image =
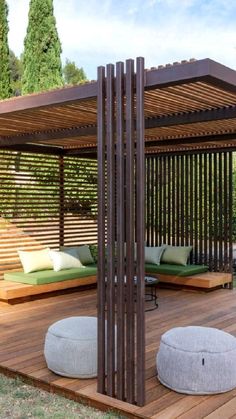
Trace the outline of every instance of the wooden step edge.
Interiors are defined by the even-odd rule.
[[[6,281],[6,288],[0,287],[0,299],[5,300],[9,300],[23,297],[27,297],[55,291],[58,291],[67,289],[81,286],[95,284],[97,280],[96,276],[90,276],[88,277],[75,279],[56,282],[48,284],[39,285],[35,285],[23,284],[12,281]]]
[[[108,396],[100,394],[95,391],[91,391],[90,386],[84,388],[84,387],[80,390],[74,391],[57,385],[52,382],[51,383],[47,382],[40,378],[35,378],[21,371],[16,371],[15,369],[8,367],[0,366],[0,372],[5,375],[9,377],[14,378],[20,377],[25,383],[48,392],[57,394],[64,397],[75,401],[80,403],[84,403],[89,406],[102,411],[112,411],[118,414],[125,414],[125,417],[135,419],[145,419],[146,416],[138,413],[139,407],[131,404],[114,399]]]
[[[232,275],[229,273],[220,273],[209,272],[205,273],[188,276],[182,276],[159,274],[148,273],[146,274],[158,278],[162,282],[169,283],[177,285],[181,285],[194,287],[205,288],[207,289],[212,288],[232,282]]]

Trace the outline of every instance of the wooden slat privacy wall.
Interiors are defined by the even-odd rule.
[[[145,191],[144,127],[144,63],[141,57],[137,62],[136,74],[134,70],[134,60],[126,60],[126,73],[124,73],[124,63],[116,63],[116,71],[112,64],[108,65],[106,69],[101,66],[98,70],[98,171],[99,175],[98,202],[98,237],[99,249],[98,284],[98,391],[109,396],[116,397],[127,402],[143,405],[145,401],[145,329],[144,306],[144,263],[145,213],[144,207]],[[137,264],[134,263],[135,253],[135,240],[137,244]],[[107,229],[107,249],[105,235]],[[127,99],[124,107],[124,95]],[[124,131],[124,119],[127,123]]]
[[[177,246],[193,246],[193,251],[191,255],[191,262],[197,264],[207,264],[211,271],[232,272],[232,151],[227,152],[203,153],[195,154],[146,156],[146,195],[147,199],[146,210],[146,244],[152,246],[166,244]]]
[[[17,249],[32,250],[47,247],[54,249],[59,249],[60,245],[73,245],[97,242],[97,160],[79,159],[79,158],[37,155],[17,152],[0,151],[0,280],[4,271],[21,269]]]

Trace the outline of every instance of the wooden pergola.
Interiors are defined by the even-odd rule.
[[[73,159],[75,167],[83,162],[92,162],[93,173],[98,173],[98,238],[99,248],[98,271],[98,348],[98,391],[107,395],[141,405],[145,404],[145,361],[144,357],[145,339],[144,284],[144,242],[151,246],[165,243],[175,245],[195,244],[192,259],[195,263],[207,263],[212,271],[232,273],[232,153],[235,149],[236,129],[236,72],[209,59],[179,63],[149,70],[144,70],[144,59],[138,58],[135,65],[134,60],[98,68],[98,81],[79,86],[7,100],[0,102],[0,138],[1,158],[7,160],[8,153],[23,153],[29,161],[29,154],[47,156],[49,164],[58,164],[59,239],[53,242],[55,247],[65,244],[64,166],[67,159]],[[38,164],[46,167],[41,158]],[[74,234],[69,231],[70,243]],[[48,242],[54,237],[48,233]],[[136,286],[133,280],[135,275],[137,279]],[[25,178],[21,172],[19,179]]]

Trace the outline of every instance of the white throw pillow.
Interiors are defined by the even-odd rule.
[[[18,250],[19,257],[23,267],[24,273],[28,273],[38,271],[50,269],[53,269],[53,266],[52,261],[50,257],[50,250],[51,249],[47,248],[45,249],[34,251],[28,251]]]
[[[146,247],[145,245],[145,263],[150,263],[160,265],[161,257],[166,247],[167,246],[153,247]]]
[[[63,251],[50,251],[50,255],[53,265],[53,270],[57,272],[64,269],[78,268],[82,268],[84,267],[81,262],[75,249],[67,249]]]
[[[69,247],[63,246],[61,247],[61,251],[65,251],[73,249],[77,253],[77,257],[78,257],[82,265],[86,265],[93,264],[95,263],[94,258],[93,258],[90,250],[89,245],[82,245],[80,246],[73,246]]]

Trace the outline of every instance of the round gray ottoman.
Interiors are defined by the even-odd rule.
[[[162,335],[159,351],[157,355],[157,367],[158,377],[161,383],[171,389],[180,393],[195,394],[210,394],[226,392],[236,387],[236,338],[230,334],[214,328],[193,326],[173,328]]]
[[[68,377],[77,378],[91,378],[97,376],[97,318],[93,317],[70,317],[59,321],[51,325],[48,330],[45,339],[44,354],[48,368],[57,374]]]

